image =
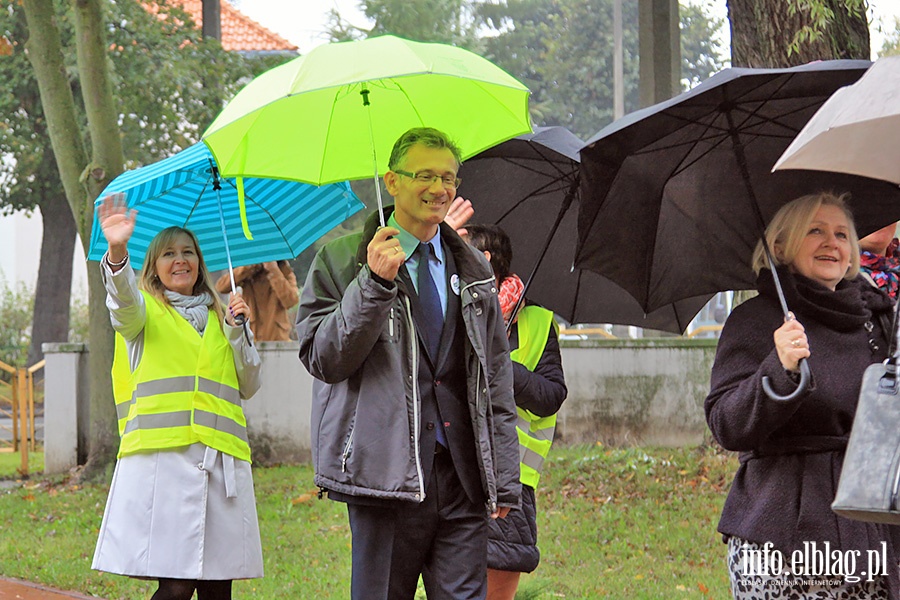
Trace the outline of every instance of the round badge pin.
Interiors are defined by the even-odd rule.
[[[459,296],[460,292],[459,278],[457,274],[452,274],[450,280],[451,289],[455,295]]]

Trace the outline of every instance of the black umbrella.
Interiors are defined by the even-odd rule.
[[[851,192],[856,225],[862,236],[900,218],[900,190],[895,186],[859,177],[803,171],[770,173],[773,165],[804,125],[834,91],[857,80],[870,65],[869,61],[824,61],[787,69],[728,69],[675,98],[628,115],[600,131],[582,150],[582,201],[578,227],[579,241],[575,265],[606,276],[630,292],[647,312],[682,299],[724,290],[753,289],[756,279],[750,267],[752,251],[763,234],[765,224],[784,203],[804,194],[827,190]]]
[[[463,195],[471,193],[477,221],[498,224],[510,235],[514,250],[512,270],[526,280],[526,292],[530,299],[553,311],[571,323],[616,323],[681,333],[709,299],[710,294],[679,301],[648,313],[621,287],[594,273],[572,268],[575,255],[578,191],[578,150],[584,143],[564,127],[548,127],[504,142],[467,160],[461,174],[464,181]]]

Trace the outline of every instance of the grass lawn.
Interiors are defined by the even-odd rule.
[[[543,560],[536,572],[523,578],[517,600],[723,598],[729,595],[724,559],[725,549],[714,529],[737,461],[734,456],[709,449],[611,448],[598,446],[554,447],[538,490],[539,543]],[[79,486],[58,478],[33,477],[0,493],[0,575],[30,580],[113,600],[149,598],[156,584],[90,571],[90,565],[108,488],[100,485]],[[317,499],[309,464],[254,469],[266,574],[265,579],[235,582],[234,599],[264,598],[316,599],[349,598],[350,536],[344,504]],[[8,470],[5,457],[0,453],[0,476],[10,476],[18,463]]]
[[[4,451],[0,453],[0,479],[11,479],[19,476],[19,470],[21,467],[21,454]],[[42,450],[37,452],[29,452],[27,456],[29,473],[40,475],[44,467],[43,454]]]

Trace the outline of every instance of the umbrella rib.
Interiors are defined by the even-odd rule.
[[[273,222],[277,222],[277,220],[271,211],[270,211],[263,205],[255,200],[251,194],[245,191],[245,200],[250,202],[270,218]],[[285,236],[281,228],[280,227],[276,227],[278,234],[284,242],[285,246],[289,248],[293,251],[293,248],[290,242]],[[227,179],[221,180],[236,190],[236,186],[234,181]]]
[[[330,137],[331,128],[334,121],[335,112],[337,104],[337,100],[341,90],[345,87],[349,90],[351,86],[340,86],[335,91],[335,98],[332,100],[330,112],[328,116],[324,139],[327,141]],[[323,181],[323,174],[325,167],[325,162],[324,158],[327,148],[323,148],[322,151],[323,160],[320,161],[319,165],[318,182],[316,183]]]
[[[515,158],[501,157],[502,161],[529,172],[546,177],[551,177],[546,172],[539,169],[532,165],[538,161],[528,158]],[[574,174],[578,164],[567,160],[569,169],[565,169],[556,162],[540,162],[539,165],[547,165],[556,171],[557,177],[562,177]]]
[[[766,117],[757,113],[764,103],[760,100],[759,105],[754,111],[748,110],[741,105],[738,105],[733,108],[732,113],[742,113],[746,116],[737,127],[738,131],[745,131],[749,128],[746,124],[753,116],[759,117],[761,121],[753,124],[751,127],[755,127],[763,124],[767,124],[783,128],[792,134],[792,138],[801,130],[785,123],[781,120],[822,104],[822,100],[816,100],[808,103],[802,106],[798,106],[789,111],[781,113],[774,117]]]
[[[732,112],[739,112],[746,116],[738,128],[739,132],[746,129],[746,122],[755,115],[761,119],[761,123],[754,123],[753,126],[768,123],[782,127],[795,136],[800,130],[783,123],[779,120],[815,106],[821,104],[821,100],[811,100],[805,105],[796,107],[789,111],[778,115],[778,117],[768,118],[758,114],[760,109],[766,102],[771,101],[771,97],[759,100],[754,100],[753,103],[759,105],[755,110],[747,110],[742,104],[737,104],[732,108]],[[674,113],[666,112],[665,115],[673,120],[680,121],[685,125],[700,125],[704,123],[701,119],[690,119]],[[706,129],[728,134],[728,129],[711,122],[706,123]],[[723,112],[706,112],[703,117],[707,118],[712,114],[718,116],[724,114]],[[668,135],[674,134],[682,128],[677,128]],[[722,106],[719,102],[715,107]],[[641,150],[634,153],[640,154]]]
[[[184,228],[187,229],[187,224],[190,220],[199,205],[200,201],[205,193],[212,179],[212,175],[208,176],[201,189],[198,195],[186,217],[184,223]]]
[[[495,222],[499,224],[504,219],[521,206],[522,203],[528,200],[539,196],[561,191],[568,188],[571,184],[572,180],[567,180],[563,178],[557,178],[546,183],[534,190],[525,194],[517,200],[504,212],[500,216],[496,218]],[[556,187],[550,188],[553,184],[560,184],[566,182],[565,186],[560,185]]]

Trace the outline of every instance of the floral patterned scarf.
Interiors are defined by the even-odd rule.
[[[900,242],[895,238],[888,247],[885,255],[876,254],[863,250],[860,255],[860,270],[869,275],[878,287],[888,293],[892,299],[897,299],[898,291],[900,287],[900,253],[898,249]]]
[[[524,285],[521,279],[515,274],[509,274],[500,285],[499,300],[505,324],[508,325],[514,309],[524,289]]]

